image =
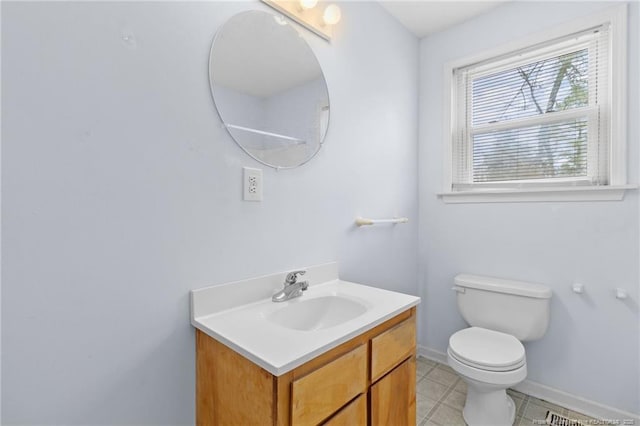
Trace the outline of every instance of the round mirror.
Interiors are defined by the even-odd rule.
[[[284,18],[262,11],[247,11],[234,16],[220,29],[213,42],[210,55],[209,74],[214,103],[224,125],[241,148],[255,159],[266,165],[277,168],[289,168],[296,167],[309,161],[319,150],[327,130],[329,118],[329,100],[327,87],[319,62],[306,42]]]

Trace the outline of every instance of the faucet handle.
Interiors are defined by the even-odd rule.
[[[287,274],[285,280],[285,284],[288,285],[294,284],[298,281],[297,280],[298,275],[303,275],[307,272],[304,270],[300,270],[298,271],[294,271]]]

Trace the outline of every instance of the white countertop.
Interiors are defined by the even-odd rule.
[[[310,287],[303,295],[286,302],[274,303],[269,297],[247,302],[237,298],[235,306],[221,305],[219,300],[230,285],[212,287],[192,292],[192,325],[205,333],[236,351],[276,376],[286,373],[325,352],[420,303],[420,297],[380,289],[337,279],[337,264],[333,263],[309,268],[308,278],[314,278],[323,281],[316,284],[310,279]],[[329,328],[306,331],[285,327],[268,320],[269,315],[290,305],[327,296],[337,296],[356,301],[366,306],[367,310],[355,318]],[[237,288],[244,286],[245,290],[261,287],[263,297],[266,288],[279,280],[284,273],[230,284]],[[267,292],[272,294],[274,289]]]

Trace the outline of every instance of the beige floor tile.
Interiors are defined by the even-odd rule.
[[[467,390],[467,385],[465,381],[460,378],[456,384],[454,389],[457,391],[459,391],[466,394]]]
[[[516,416],[521,416],[523,410],[525,399],[514,395],[511,395],[512,398],[516,406]]]
[[[533,426],[537,424],[533,420],[522,417],[517,417],[515,422],[514,423],[515,426]]]
[[[567,409],[567,413],[565,414],[569,419],[581,421],[585,421],[588,423],[594,424],[596,423],[596,419],[581,413],[571,410]]]
[[[466,400],[466,396],[464,393],[454,390],[446,396],[446,397],[442,402],[453,408],[458,410],[462,410],[464,406]]]
[[[512,389],[507,389],[507,393],[511,396],[516,397],[523,399],[527,397],[527,395]]]
[[[420,424],[420,426],[440,426],[427,419],[424,419]]]
[[[438,401],[444,396],[448,389],[447,386],[431,380],[427,376],[418,382],[416,389],[417,393],[428,398]]]
[[[569,411],[565,408],[555,404],[530,396],[529,398],[529,402],[546,408],[559,414],[564,415]]]
[[[437,366],[438,369],[444,370],[453,374],[457,374],[452,368],[445,364],[438,363]]]
[[[432,380],[445,385],[449,387],[455,384],[458,378],[457,374],[447,371],[443,369],[439,366],[429,371],[426,377]]]
[[[418,356],[417,359],[417,361],[422,362],[428,365],[432,366],[436,366],[437,364],[435,361],[428,359],[422,356]]]
[[[465,426],[466,424],[464,421],[461,410],[457,410],[446,405],[442,404],[435,408],[434,412],[429,416],[429,420],[437,424],[445,426]]]
[[[433,364],[429,364],[420,359],[418,359],[416,363],[416,376],[418,379],[424,377],[434,366]]]
[[[542,405],[537,402],[541,400],[535,400],[532,398],[530,398],[526,405],[522,414],[523,417],[529,420],[540,420],[544,421],[546,417],[547,411],[551,410],[556,412],[559,414],[564,414],[565,409],[557,406],[551,407],[547,405]]]
[[[424,420],[437,403],[437,401],[431,399],[421,395],[417,395],[416,402],[416,416],[417,424]]]

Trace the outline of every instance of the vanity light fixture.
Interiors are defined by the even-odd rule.
[[[328,41],[330,41],[333,35],[333,28],[341,20],[341,9],[335,4],[327,4],[321,0],[261,0],[262,2],[295,21],[306,28]]]

